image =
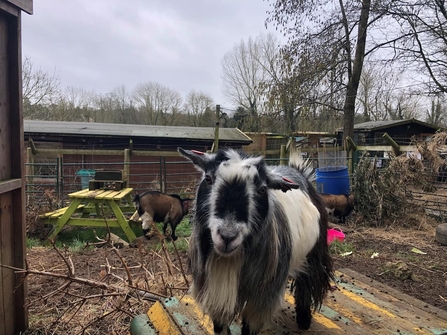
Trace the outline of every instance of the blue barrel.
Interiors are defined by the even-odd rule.
[[[90,188],[89,187],[89,181],[93,178],[95,174],[95,170],[93,170],[81,169],[76,172],[76,175],[80,177],[81,181],[81,185],[82,189]]]
[[[348,168],[342,166],[340,167],[336,167],[316,169],[316,187],[318,193],[327,194],[333,194],[340,195],[338,194],[350,195],[350,183],[349,179]]]

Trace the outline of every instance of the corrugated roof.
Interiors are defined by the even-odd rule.
[[[99,136],[128,137],[164,138],[179,139],[202,140],[214,140],[214,128],[208,127],[189,127],[144,125],[105,123],[83,122],[50,121],[28,120],[24,120],[24,133],[78,136]],[[219,139],[223,141],[233,142],[237,142],[245,144],[249,144],[253,141],[237,128],[219,128]]]
[[[354,129],[357,130],[379,130],[383,128],[387,128],[391,126],[406,125],[404,124],[414,123],[418,124],[435,129],[436,130],[440,127],[437,127],[437,126],[417,120],[418,119],[411,118],[413,119],[397,120],[372,121],[360,123],[354,125]],[[339,131],[343,132],[343,127],[336,130]]]

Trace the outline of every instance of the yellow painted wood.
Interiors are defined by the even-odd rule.
[[[124,189],[117,191],[114,192],[114,193],[106,195],[104,198],[107,200],[120,200],[127,197],[133,190],[133,188],[124,188]]]
[[[151,308],[148,313],[148,317],[156,329],[159,335],[181,335],[181,334],[177,326],[173,321],[164,307],[161,302],[156,302]]]
[[[335,290],[329,292],[320,311],[314,313],[311,328],[307,331],[300,331],[297,327],[295,320],[295,309],[293,297],[288,290],[285,295],[285,304],[272,324],[266,326],[260,335],[287,334],[310,334],[314,333],[332,335],[363,335],[368,334],[383,335],[442,335],[447,334],[447,313],[416,299],[400,293],[385,285],[347,269],[343,269],[336,272]],[[200,308],[191,296],[185,296],[177,300],[170,298],[160,303],[165,304],[163,312],[169,314],[172,321],[179,327],[179,331],[183,334],[213,334],[213,324],[209,317],[203,314]],[[240,334],[240,320],[236,320],[231,326],[231,334],[236,335]]]
[[[50,237],[55,237],[65,225],[93,227],[120,227],[126,235],[130,242],[137,238],[129,225],[128,221],[122,212],[133,212],[135,207],[131,201],[132,188],[127,188],[119,191],[109,190],[92,190],[86,189],[69,194],[72,203],[67,207],[43,214],[39,218],[46,220],[46,223],[56,225]],[[96,212],[96,218],[91,218],[89,214],[93,212]],[[72,216],[75,213],[81,213],[80,217]],[[110,213],[114,215],[114,219],[109,217]]]

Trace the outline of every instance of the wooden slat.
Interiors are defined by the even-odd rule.
[[[313,314],[313,320],[310,330],[304,333],[360,335],[375,334],[411,335],[415,334],[426,335],[447,335],[447,323],[446,312],[437,309],[409,296],[403,295],[385,285],[381,284],[347,269],[337,271],[337,289],[329,293],[320,311]],[[163,318],[170,320],[175,323],[179,331],[183,334],[213,334],[213,328],[211,320],[203,314],[193,299],[189,295],[180,299],[170,298],[162,301],[163,308],[155,310],[150,310],[151,321],[157,313],[164,313]],[[274,323],[265,327],[261,334],[303,334],[296,326],[294,311],[294,298],[286,291],[285,304]],[[240,324],[237,322],[232,325],[232,334],[240,334]],[[156,329],[161,334],[168,334],[163,331]]]
[[[11,193],[8,193],[0,195],[0,234],[1,254],[0,263],[7,265],[14,266],[14,257],[13,259],[14,252],[13,247],[14,249],[13,236],[12,195]],[[15,333],[14,316],[15,318],[14,305],[14,273],[11,269],[0,268],[0,283],[3,293],[1,310],[3,310],[2,316],[0,312],[1,323],[5,322],[4,327],[4,334],[11,334]]]
[[[90,193],[89,189],[84,189],[76,192],[70,193],[67,195],[71,198],[83,197],[86,194]]]
[[[117,194],[117,191],[111,190],[102,190],[102,192],[98,193],[94,198],[98,200],[102,200],[105,199],[106,196],[111,196],[113,200],[113,196]]]
[[[11,180],[1,181],[0,182],[0,194],[2,194],[14,190],[18,189],[22,187],[22,179],[9,179]]]
[[[40,215],[39,214],[39,218],[57,218],[63,215],[65,212],[69,207],[68,206],[66,207],[60,208],[54,211],[45,213]],[[85,206],[86,205],[82,204],[77,207],[77,210],[80,210],[85,208]]]
[[[109,194],[105,196],[104,195],[104,199],[109,200],[120,200],[132,193],[133,189],[134,188],[126,188],[124,189],[119,191],[115,191],[113,194]]]

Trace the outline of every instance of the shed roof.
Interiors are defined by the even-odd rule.
[[[24,130],[25,134],[38,134],[72,136],[115,137],[127,137],[155,138],[183,139],[203,141],[214,141],[215,129],[210,127],[189,127],[124,124],[85,122],[50,121],[28,120],[24,120]],[[219,128],[219,139],[223,141],[247,145],[252,142],[251,138],[246,135],[237,128]]]
[[[354,125],[354,131],[376,131],[396,126],[404,125],[413,123],[428,127],[433,129],[437,131],[440,127],[430,124],[413,118],[412,119],[396,120],[372,121],[360,123]],[[336,130],[339,132],[343,132],[343,127]]]

